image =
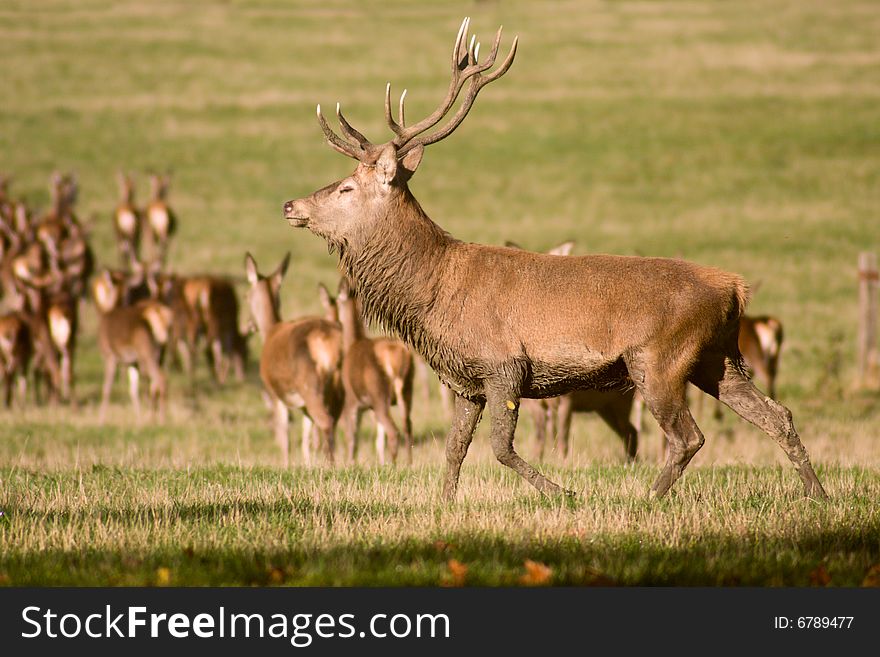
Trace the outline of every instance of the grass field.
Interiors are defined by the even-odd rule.
[[[286,318],[318,311],[316,283],[336,284],[335,262],[322,241],[281,221],[281,204],[347,174],[352,164],[323,145],[313,106],[341,101],[349,119],[377,141],[385,135],[382,108],[385,81],[408,90],[408,115],[414,118],[431,111],[446,89],[448,49],[464,14],[486,46],[498,23],[521,38],[517,60],[506,77],[486,90],[456,135],[430,149],[410,186],[432,219],[461,239],[498,244],[509,238],[536,250],[575,238],[576,251],[677,256],[730,269],[761,285],[750,311],[778,315],[786,326],[779,388],[833,501],[823,506],[801,499],[799,480],[773,442],[732,417],[698,416],[708,442],[666,500],[649,503],[645,493],[658,471],[659,429],[648,420],[639,464],[626,468],[620,444],[595,418],[575,418],[573,461],[548,458],[543,468],[579,495],[574,501],[543,499],[493,460],[481,427],[463,471],[458,504],[446,505],[438,497],[446,422],[435,394],[414,411],[417,444],[413,467],[377,468],[365,437],[358,467],[281,470],[253,366],[247,383],[216,387],[202,364],[197,395],[173,372],[169,423],[161,427],[132,421],[120,380],[108,426],[96,424],[100,371],[93,308],[85,307],[77,373],[81,408],[32,408],[0,415],[0,585],[364,584],[369,585],[505,584],[858,585],[880,579],[880,395],[855,391],[856,253],[880,248],[880,10],[874,2],[807,0],[783,2],[398,2],[35,2],[10,0],[0,6],[0,170],[14,174],[13,191],[44,207],[52,169],[75,170],[81,182],[80,215],[89,221],[100,261],[115,260],[110,215],[115,203],[114,171],[134,170],[146,197],[146,168],[173,169],[172,203],[181,221],[170,262],[176,271],[243,274],[243,254],[249,248],[265,270],[294,253],[283,294]],[[532,451],[531,424],[523,417],[516,442],[526,456]],[[528,571],[527,559],[548,566]]]

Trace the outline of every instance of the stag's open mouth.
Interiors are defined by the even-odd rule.
[[[286,219],[291,227],[305,227],[308,225],[309,217],[293,216],[286,215]]]

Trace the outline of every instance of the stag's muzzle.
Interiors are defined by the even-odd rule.
[[[307,212],[299,200],[292,200],[284,203],[284,217],[292,227],[307,227],[309,220],[308,214]]]

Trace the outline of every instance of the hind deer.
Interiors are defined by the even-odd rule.
[[[281,450],[284,467],[289,466],[289,426],[291,410],[303,409],[302,452],[304,465],[312,465],[311,436],[313,426],[317,428],[319,439],[328,460],[333,461],[335,431],[344,398],[340,377],[342,354],[342,331],[338,324],[317,316],[282,322],[280,314],[280,286],[289,264],[289,252],[275,271],[267,276],[261,275],[253,257],[248,252],[245,259],[246,276],[250,287],[247,294],[247,303],[254,323],[264,343],[260,359],[260,375],[273,407],[274,437]]]
[[[130,176],[119,171],[116,176],[119,194],[118,204],[114,213],[114,230],[116,238],[119,260],[121,265],[127,265],[130,261],[139,257],[139,253],[141,226],[141,219],[140,214],[134,203],[134,185]]]
[[[737,344],[738,325],[749,295],[741,276],[680,260],[630,256],[598,255],[559,257],[465,242],[455,239],[430,219],[407,187],[427,147],[450,135],[465,118],[482,88],[508,72],[516,52],[516,38],[505,60],[492,72],[502,35],[499,29],[488,57],[480,62],[479,47],[467,39],[469,19],[463,20],[452,51],[450,86],[440,106],[424,119],[407,126],[402,95],[397,120],[393,119],[390,86],[386,87],[385,120],[394,138],[376,145],[350,125],[336,106],[342,137],[331,129],[318,106],[318,121],[330,146],[358,162],[354,173],[305,197],[284,203],[284,216],[293,228],[308,228],[338,253],[341,269],[357,290],[367,318],[377,321],[412,346],[456,393],[454,419],[446,440],[445,497],[455,497],[462,463],[484,408],[491,412],[491,444],[496,458],[544,494],[563,491],[519,456],[513,446],[520,398],[546,398],[579,389],[637,388],[672,445],[669,455],[650,492],[654,497],[664,496],[705,442],[686,404],[685,389],[689,380],[774,438],[795,466],[807,496],[827,498],[786,408],[761,394],[747,378]],[[452,109],[465,86],[464,99],[444,126],[430,133]]]
[[[146,211],[146,227],[152,254],[151,258],[164,266],[167,258],[169,240],[176,230],[176,218],[167,201],[167,196],[170,180],[169,175],[150,174],[151,199]]]
[[[169,329],[172,318],[170,308],[152,299],[143,299],[130,305],[120,305],[125,290],[114,280],[109,270],[103,269],[93,283],[93,294],[99,317],[98,344],[104,363],[104,376],[98,422],[104,423],[117,368],[120,364],[128,366],[129,393],[136,418],[140,420],[139,380],[142,374],[146,374],[150,381],[149,391],[154,413],[158,415],[159,422],[164,422],[166,410],[167,382],[161,366],[161,359],[164,345],[167,341]]]
[[[340,283],[336,304],[343,333],[343,354],[342,377],[345,393],[345,403],[342,414],[346,436],[348,460],[354,462],[357,446],[357,431],[361,414],[366,409],[372,409],[377,421],[376,451],[379,463],[385,465],[385,440],[387,435],[392,462],[396,462],[400,433],[390,411],[392,404],[400,408],[403,424],[403,433],[408,463],[412,463],[412,429],[410,416],[414,373],[412,356],[406,345],[396,339],[367,337],[358,306],[344,277]]]

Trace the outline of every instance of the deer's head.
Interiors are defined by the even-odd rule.
[[[317,117],[329,145],[340,153],[357,160],[358,164],[352,175],[325,187],[304,198],[288,201],[284,206],[284,216],[293,227],[306,227],[333,245],[345,244],[379,218],[393,215],[408,196],[407,183],[418,167],[426,146],[437,142],[452,133],[465,118],[482,87],[505,74],[514,60],[517,43],[515,38],[507,57],[497,69],[484,75],[495,63],[502,32],[499,27],[492,49],[485,61],[479,62],[479,45],[473,37],[468,41],[469,18],[461,23],[452,53],[452,77],[445,99],[430,116],[410,126],[406,126],[404,105],[406,90],[400,97],[397,121],[393,118],[390,83],[386,88],[385,107],[386,123],[395,136],[385,144],[374,144],[347,122],[337,103],[336,114],[343,136],[337,135],[329,126],[318,105]],[[429,132],[450,112],[465,85],[467,87],[462,103],[447,124],[434,132]]]

